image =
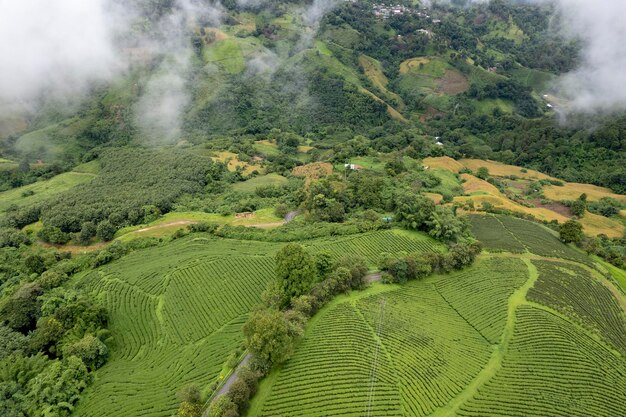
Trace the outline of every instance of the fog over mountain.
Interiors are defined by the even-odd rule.
[[[623,21],[626,14],[626,2],[619,0],[606,0],[595,2],[583,0],[558,0],[559,10],[564,20],[564,29],[569,36],[580,39],[583,43],[582,61],[578,69],[560,79],[559,86],[572,101],[572,109],[579,111],[589,111],[593,112],[619,110],[626,108],[626,42],[626,26]]]
[[[0,0],[0,53],[3,58],[0,62],[0,101],[18,102],[24,105],[41,94],[74,93],[79,91],[90,81],[107,78],[119,68],[120,60],[113,46],[113,36],[116,28],[126,23],[121,12],[114,20],[111,5],[107,0],[64,0],[49,2],[30,0],[20,1]]]
[[[0,102],[24,107],[42,95],[72,95],[82,91],[91,81],[108,79],[126,68],[123,56],[115,46],[116,36],[126,30],[137,14],[124,3],[111,0],[60,0],[52,2],[0,0],[0,52],[5,59],[0,61]],[[626,14],[626,2],[619,0],[604,0],[600,3],[581,0],[537,0],[543,2],[554,1],[565,33],[582,41],[583,49],[580,66],[574,71],[561,77],[557,84],[560,93],[571,100],[571,108],[576,111],[592,112],[609,111],[626,107],[626,33],[626,27],[621,20]],[[150,97],[182,107],[186,101],[183,94],[172,94],[173,89],[180,92],[184,84],[181,78],[187,64],[189,46],[185,37],[190,19],[201,16],[218,25],[221,7],[220,1],[175,0],[172,15],[161,17],[157,26],[165,35],[160,43],[149,42],[150,46],[171,57],[153,79],[148,92]],[[340,2],[336,0],[314,0],[301,13],[302,20],[314,30],[321,18]],[[262,0],[238,0],[239,5],[249,7],[261,7],[269,2]],[[161,107],[167,110],[147,120],[161,120],[170,113],[168,106]],[[311,31],[302,34],[303,43],[307,44],[313,35]],[[160,79],[165,86],[156,86]]]

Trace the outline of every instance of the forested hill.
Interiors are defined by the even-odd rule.
[[[402,7],[368,0],[339,2],[335,9],[316,9],[319,2],[288,0],[257,3],[224,1],[219,22],[203,17],[195,18],[176,48],[145,48],[146,38],[166,42],[161,22],[177,10],[177,3],[167,0],[134,0],[142,14],[120,40],[120,48],[132,65],[113,81],[97,85],[79,106],[62,107],[56,102],[40,102],[40,110],[25,118],[5,113],[0,120],[1,154],[12,161],[57,163],[27,174],[17,169],[1,171],[0,188],[6,189],[32,182],[39,176],[62,172],[94,156],[88,151],[118,144],[200,144],[213,139],[252,137],[263,139],[276,130],[295,141],[311,141],[329,157],[339,160],[345,156],[333,147],[360,135],[371,141],[373,149],[383,152],[410,149],[417,156],[479,157],[534,168],[567,180],[607,186],[618,192],[626,191],[624,155],[625,116],[568,116],[568,123],[559,123],[568,101],[552,94],[551,85],[558,75],[577,67],[580,46],[550,30],[552,11],[548,5],[515,5],[499,0],[463,8],[437,7],[425,10],[411,1],[397,1]],[[181,49],[188,54],[183,65],[177,65]],[[162,111],[143,115],[150,108]],[[444,147],[434,145],[438,136]]]

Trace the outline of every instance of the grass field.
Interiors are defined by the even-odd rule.
[[[431,169],[445,169],[450,171],[454,173],[457,173],[465,167],[462,164],[455,160],[449,157],[428,157],[422,160],[425,167],[427,166]]]
[[[280,151],[275,143],[271,142],[268,140],[260,140],[255,142],[253,146],[254,146],[255,150],[268,156],[272,156],[279,155]]]
[[[587,267],[567,261],[557,262],[539,259],[538,255],[520,254],[481,255],[475,265],[461,272],[435,276],[399,287],[376,284],[370,289],[337,298],[314,317],[294,355],[282,368],[274,371],[262,384],[247,417],[292,416],[474,416],[617,416],[626,413],[626,363],[622,349],[626,339],[623,297],[610,291],[610,284],[600,275]],[[567,256],[565,252],[545,248],[555,244],[543,228],[515,235],[500,222],[501,229],[491,235],[511,244],[498,249],[511,248]],[[518,233],[516,219],[510,227]],[[484,228],[494,229],[493,224],[484,223]]]
[[[475,159],[461,159],[459,162],[473,171],[477,171],[481,167],[486,167],[489,171],[490,175],[503,177],[507,176],[514,175],[520,178],[531,179],[556,179],[547,175],[534,170],[521,168],[521,167],[504,164],[499,162]],[[521,170],[527,171],[525,173]]]
[[[79,278],[81,284],[106,305],[110,312],[110,329],[114,338],[109,362],[98,371],[96,380],[79,404],[74,415],[93,417],[137,416],[154,417],[172,415],[178,403],[175,392],[191,382],[203,388],[219,379],[229,355],[243,344],[241,328],[250,310],[260,299],[260,295],[266,284],[273,276],[273,255],[283,244],[222,239],[202,234],[195,234],[165,245],[136,252]],[[371,262],[377,261],[381,252],[433,250],[443,250],[441,245],[423,234],[383,231],[332,239],[319,239],[305,242],[312,252],[328,250],[335,258],[351,252],[362,254]]]
[[[452,196],[459,195],[463,193],[463,187],[456,175],[449,171],[445,169],[430,169],[428,172],[432,174],[441,180],[441,184],[433,188],[428,189],[429,192],[437,193],[442,194],[447,194]]]
[[[491,204],[494,208],[532,215],[539,220],[564,222],[569,219],[563,215],[548,209],[540,207],[527,207],[517,203],[502,195],[482,194],[483,195],[478,195],[455,197],[454,201],[462,203],[472,200],[476,208],[484,207],[485,202]]]
[[[367,77],[371,82],[384,96],[388,100],[392,100],[398,103],[398,110],[403,111],[404,109],[404,104],[402,98],[397,94],[388,90],[387,86],[389,82],[383,71],[382,64],[377,60],[365,55],[360,55],[359,60],[359,64]]]
[[[478,178],[470,174],[461,174],[460,178],[464,181],[463,184],[463,189],[466,194],[473,195],[489,195],[502,196],[502,193],[493,185],[488,182]]]
[[[271,173],[263,176],[258,176],[244,182],[236,183],[232,188],[237,191],[248,192],[252,193],[259,187],[275,186],[279,186],[284,185],[288,182],[287,178],[275,173]]]
[[[0,213],[13,205],[21,207],[40,203],[49,198],[76,186],[90,181],[96,176],[92,173],[84,172],[66,172],[58,175],[48,180],[40,181],[21,187],[6,191],[0,193]]]
[[[486,115],[491,115],[496,108],[505,113],[512,114],[515,110],[515,105],[511,101],[502,99],[484,99],[482,100],[476,100],[472,102],[472,106],[476,109],[478,113]]]
[[[125,240],[129,240],[140,237],[159,237],[169,235],[179,229],[184,229],[188,224],[202,222],[213,223],[222,225],[243,226],[261,225],[274,224],[276,227],[282,224],[283,219],[275,216],[273,209],[262,209],[255,212],[249,217],[238,217],[235,215],[229,215],[225,216],[215,213],[193,212],[171,212],[164,215],[160,218],[152,223],[141,225],[131,226],[120,229],[115,235],[116,239]]]
[[[571,200],[577,200],[581,194],[586,193],[588,201],[596,201],[604,197],[609,197],[620,201],[626,203],[626,195],[621,195],[613,193],[609,189],[588,184],[572,183],[565,183],[564,186],[544,186],[543,193],[546,198],[556,201]]]
[[[238,168],[242,168],[245,175],[248,175],[254,171],[264,171],[261,167],[238,160],[238,155],[232,152],[227,151],[223,151],[218,153],[212,157],[213,160],[225,163],[228,162],[228,168],[230,171],[234,171]]]
[[[595,236],[603,234],[611,238],[619,238],[623,236],[626,228],[621,222],[615,219],[609,218],[589,212],[586,212],[584,216],[578,221],[583,225],[585,233],[591,236]]]

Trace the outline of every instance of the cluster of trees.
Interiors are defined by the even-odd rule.
[[[586,211],[606,217],[610,217],[617,216],[620,212],[622,210],[626,208],[625,204],[611,197],[603,197],[596,201],[588,201],[586,193],[582,193],[577,200],[567,201],[564,203],[569,207],[572,214],[579,218],[584,216]]]
[[[472,84],[468,92],[468,96],[479,100],[486,99],[495,99],[499,98],[511,101],[516,104],[519,114],[525,117],[536,117],[542,115],[535,100],[531,95],[532,89],[519,83],[515,80],[509,79],[505,79],[496,82],[495,84],[487,84],[480,86],[477,84]]]
[[[570,220],[559,226],[559,235],[562,242],[574,244],[586,252],[591,255],[595,255],[620,268],[626,267],[626,236],[615,239],[610,239],[605,235],[601,235],[594,237],[585,236],[583,232],[583,227],[577,220]]]
[[[265,373],[273,366],[283,363],[291,354],[296,340],[303,334],[305,321],[337,294],[355,289],[361,289],[365,284],[364,279],[368,270],[365,260],[361,257],[347,256],[335,262],[329,253],[322,252],[311,255],[300,244],[292,243],[284,246],[276,255],[275,279],[262,295],[264,306],[256,310],[244,327],[248,350],[254,355],[253,363],[255,368]]]
[[[68,170],[69,169],[69,165],[65,163],[56,163],[41,165],[32,165],[28,159],[23,159],[13,169],[0,169],[0,191],[4,191],[10,189],[15,188],[34,183],[39,180],[45,180]]]
[[[457,216],[454,207],[437,206],[431,199],[425,196],[408,191],[397,195],[395,205],[395,220],[409,230],[419,230],[424,231],[436,239],[446,242],[456,242],[470,236],[469,225],[465,219]]]
[[[95,370],[104,364],[108,356],[109,333],[107,329],[107,311],[81,290],[68,284],[71,275],[90,266],[89,261],[80,257],[76,258],[50,250],[34,250],[23,246],[0,248],[0,287],[2,296],[0,300],[0,414],[4,416],[39,415],[69,416],[82,391],[91,381]]]
[[[139,148],[116,148],[103,151],[99,155],[102,168],[100,175],[90,182],[73,188],[37,207],[31,207],[9,213],[4,221],[9,226],[19,228],[38,220],[40,216],[44,226],[39,233],[40,238],[51,243],[66,243],[74,236],[79,242],[86,243],[96,236],[105,241],[111,240],[116,231],[121,227],[153,221],[161,214],[170,211],[180,195],[198,193],[203,191],[209,180],[209,173],[213,164],[210,160],[184,152],[174,151],[165,151],[161,152]]]
[[[476,257],[482,250],[480,243],[476,241],[466,242],[451,245],[447,253],[438,253],[434,252],[410,254],[406,255],[397,255],[383,254],[383,258],[381,264],[381,268],[384,282],[404,283],[411,280],[417,280],[422,279],[436,272],[450,272],[454,270],[459,270],[473,263]]]

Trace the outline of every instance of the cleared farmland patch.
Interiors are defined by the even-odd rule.
[[[609,189],[589,184],[571,183],[566,183],[562,186],[554,186],[552,185],[544,187],[543,192],[546,198],[556,201],[573,200],[577,200],[582,193],[587,194],[587,199],[590,201],[596,201],[604,197],[609,197],[626,203],[626,195],[615,194]]]
[[[446,169],[454,173],[457,173],[465,167],[462,164],[455,160],[449,157],[445,156],[443,157],[428,157],[423,159],[423,164],[428,167],[432,169]]]
[[[541,180],[542,179],[556,179],[540,172],[530,169],[526,169],[516,166],[509,165],[495,161],[475,159],[461,159],[459,162],[472,171],[476,171],[482,167],[486,167],[491,175],[504,177],[507,176],[514,175],[520,178]]]

